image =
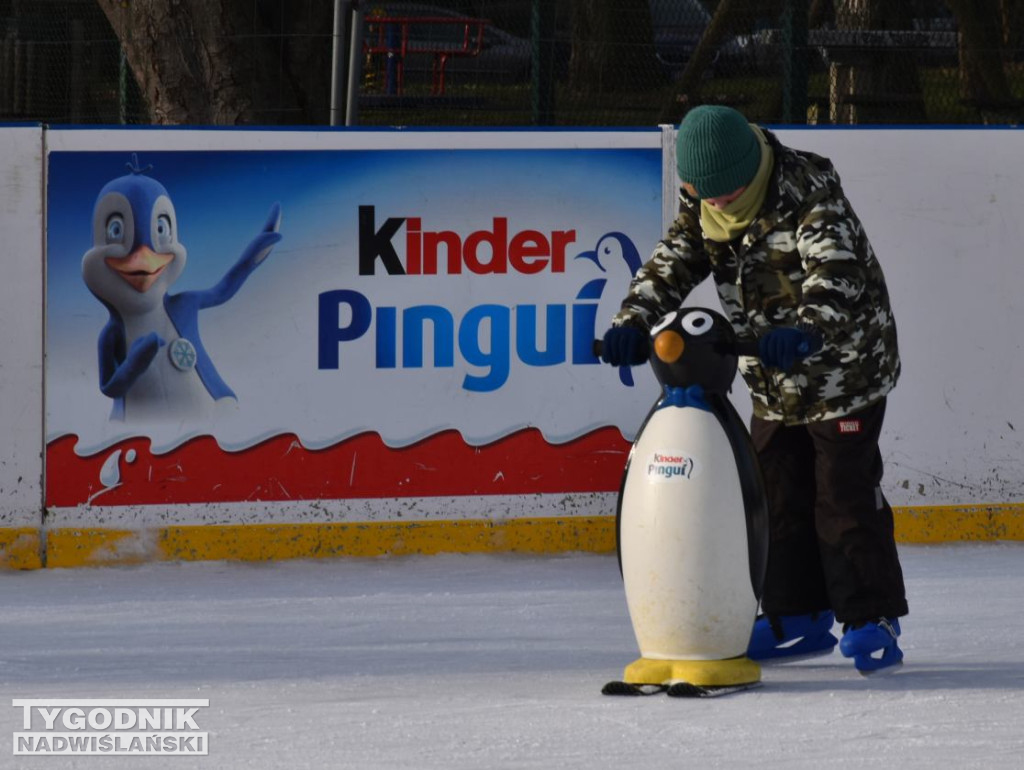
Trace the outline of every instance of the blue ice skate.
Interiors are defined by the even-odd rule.
[[[834,613],[830,610],[800,615],[759,615],[755,623],[747,653],[748,657],[754,660],[773,662],[787,662],[831,654],[838,641],[830,631],[835,621]]]
[[[895,670],[902,665],[903,653],[898,645],[897,640],[901,632],[898,618],[879,618],[878,619],[858,624],[848,624],[844,626],[844,633],[840,643],[840,650],[843,656],[854,659],[854,664],[858,671],[865,675]]]

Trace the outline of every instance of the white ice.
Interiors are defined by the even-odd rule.
[[[762,688],[715,699],[609,698],[598,691],[637,655],[614,556],[581,554],[552,557],[450,555],[399,559],[302,561],[253,565],[234,563],[151,564],[135,567],[2,573],[0,581],[0,768],[247,768],[469,769],[494,768],[995,768],[1024,768],[1024,543],[901,547],[911,613],[903,622],[906,666],[888,677],[863,679],[841,655],[764,669]],[[14,757],[12,735],[21,728],[22,711],[11,706],[13,698],[209,698],[210,707],[200,712],[200,728],[210,731],[209,757]]]

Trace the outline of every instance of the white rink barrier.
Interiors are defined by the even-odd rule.
[[[629,443],[657,392],[651,373],[635,368],[632,388],[594,360],[588,343],[603,332],[637,264],[645,259],[675,210],[673,128],[619,131],[323,131],[45,128],[0,126],[0,205],[8,276],[0,284],[3,449],[0,459],[0,561],[13,567],[70,566],[155,559],[245,559],[505,550],[540,552],[613,549],[615,499]],[[831,157],[888,277],[905,371],[889,402],[883,442],[886,493],[896,509],[900,540],[1024,539],[1019,340],[1022,222],[1016,203],[1024,178],[1024,134],[1014,129],[782,128],[782,142]],[[718,307],[712,287],[704,284],[687,303]],[[734,391],[737,409],[748,416],[749,401],[741,384]]]

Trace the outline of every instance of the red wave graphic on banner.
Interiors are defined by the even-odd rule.
[[[617,492],[630,445],[616,428],[605,428],[560,445],[548,444],[537,429],[524,430],[481,448],[466,444],[457,431],[446,431],[400,449],[388,448],[377,433],[365,433],[322,450],[305,449],[294,435],[281,435],[239,452],[225,452],[211,436],[198,437],[165,454],[152,454],[148,438],[126,440],[91,456],[79,457],[74,451],[76,436],[64,436],[51,442],[46,449],[46,506],[67,507],[88,504],[94,499],[105,506],[437,496],[601,492]]]

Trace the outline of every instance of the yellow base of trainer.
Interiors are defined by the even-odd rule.
[[[641,658],[628,665],[625,669],[623,680],[631,684],[646,684],[669,685],[679,682],[684,682],[698,686],[706,687],[754,684],[761,681],[761,668],[759,664],[745,656],[721,660],[660,660]]]

